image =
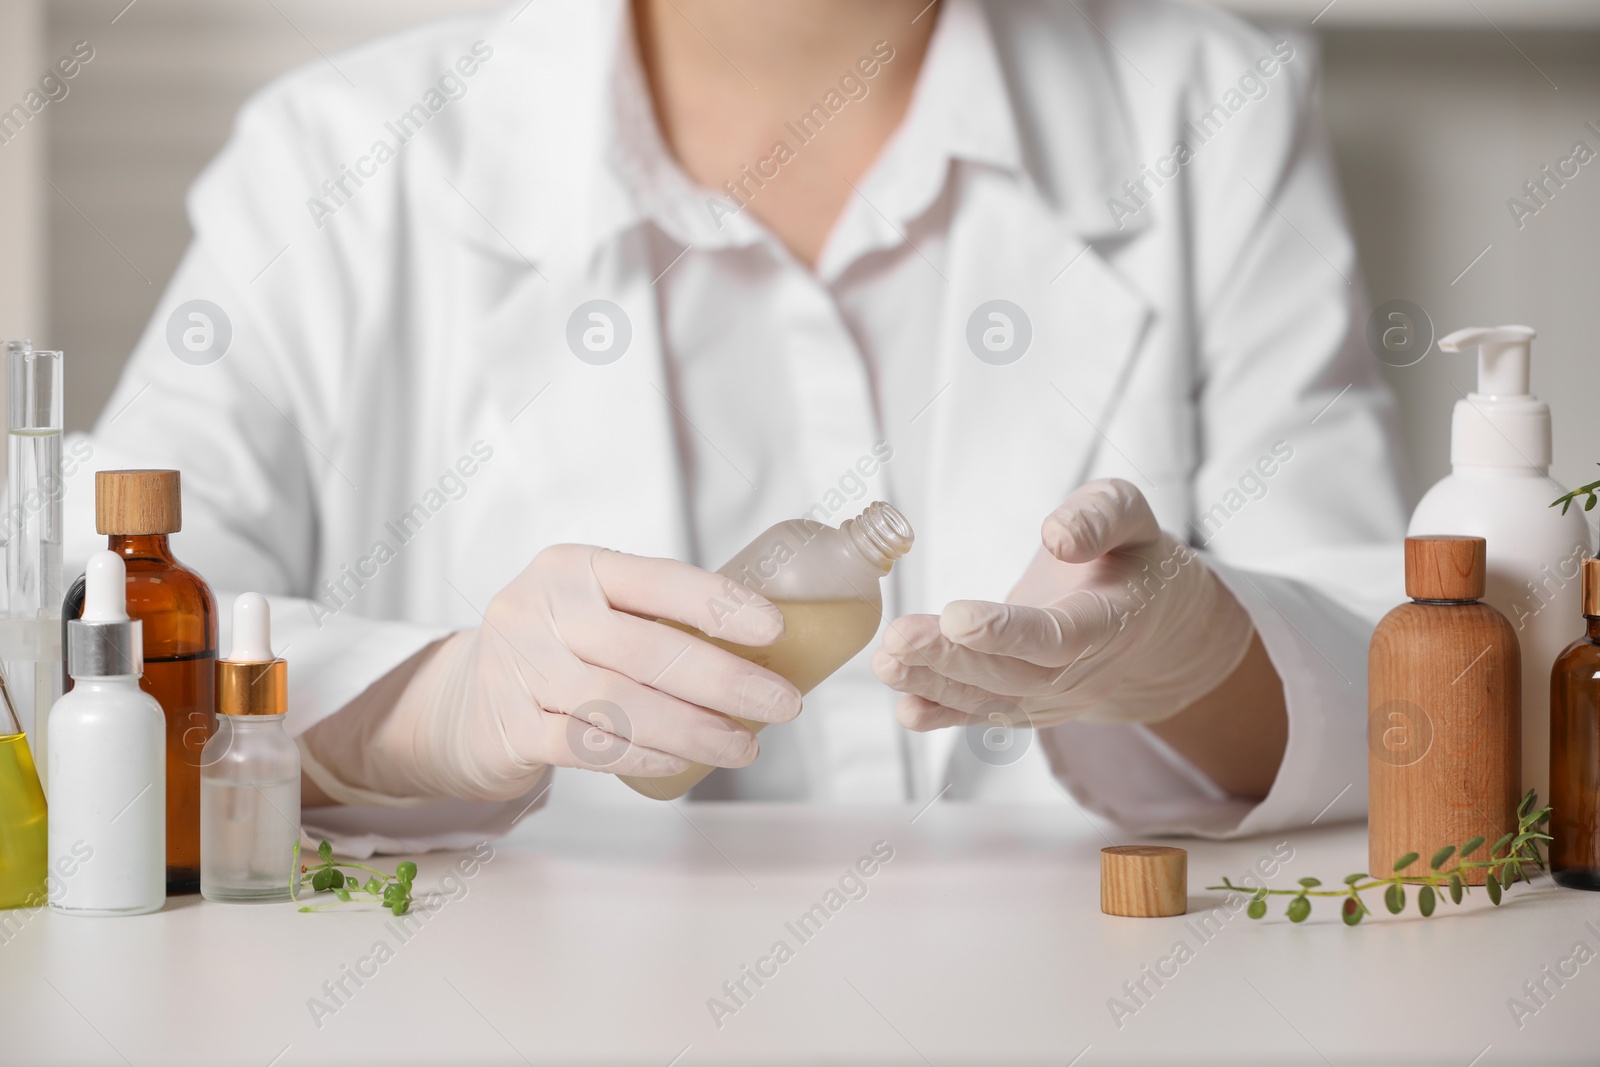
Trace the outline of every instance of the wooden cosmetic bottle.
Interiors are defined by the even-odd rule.
[[[1396,860],[1412,851],[1421,857],[1401,873],[1424,877],[1432,851],[1481,835],[1490,843],[1516,828],[1520,767],[1520,653],[1514,630],[1502,614],[1479,601],[1485,591],[1485,540],[1477,537],[1422,536],[1405,539],[1406,594],[1413,600],[1390,611],[1376,628],[1369,649],[1369,871],[1388,876]],[[1486,871],[1478,869],[1463,878],[1470,884],[1484,884]],[[1448,871],[1457,866],[1454,858],[1441,869]]]

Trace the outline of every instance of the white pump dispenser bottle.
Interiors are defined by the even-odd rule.
[[[62,912],[100,916],[133,915],[159,910],[164,905],[166,884],[165,809],[166,724],[161,705],[139,687],[143,666],[141,621],[128,619],[125,600],[125,565],[120,555],[102,550],[91,556],[86,569],[85,605],[81,618],[68,621],[68,668],[76,686],[56,701],[48,716],[49,746],[48,852],[50,868],[60,880],[52,886],[51,907]]]
[[[1458,329],[1438,342],[1442,352],[1478,349],[1478,387],[1455,405],[1452,422],[1452,473],[1433,486],[1418,504],[1407,532],[1413,536],[1452,534],[1485,537],[1487,544],[1487,589],[1484,600],[1506,615],[1517,635],[1522,657],[1522,791],[1536,788],[1543,804],[1549,796],[1550,679],[1553,662],[1572,637],[1572,620],[1578,618],[1580,561],[1591,553],[1590,533],[1579,508],[1564,514],[1548,504],[1566,491],[1549,477],[1552,448],[1550,407],[1530,392],[1530,346],[1537,333],[1527,326]]]

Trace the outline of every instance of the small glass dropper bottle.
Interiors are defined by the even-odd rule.
[[[259,592],[239,595],[233,607],[232,652],[216,664],[219,725],[202,753],[200,810],[201,892],[206,899],[227,902],[273,902],[290,900],[294,847],[299,838],[301,773],[298,746],[285,734],[287,663],[271,651],[269,605]]]
[[[785,629],[778,641],[766,646],[745,646],[695,633],[718,646],[786,678],[804,695],[840,668],[871,641],[881,622],[883,609],[880,582],[913,544],[914,532],[901,512],[881,500],[837,528],[809,519],[787,520],[766,530],[716,572],[773,603],[783,615]],[[714,769],[696,763],[681,773],[665,778],[620,777],[627,785],[649,798],[670,800],[682,796]],[[740,719],[741,723],[757,733],[768,724]]]

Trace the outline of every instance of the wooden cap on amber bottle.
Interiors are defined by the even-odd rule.
[[[182,530],[180,476],[177,470],[150,469],[102,471],[96,473],[96,528],[99,533],[109,535],[149,535],[174,533]]]
[[[1165,917],[1185,914],[1187,904],[1187,854],[1184,849],[1167,846],[1145,845],[1108,846],[1101,850],[1101,911],[1107,914],[1134,917]]]
[[[1486,578],[1486,541],[1480,537],[1445,535],[1407,537],[1405,541],[1405,582],[1407,596],[1415,600],[1436,601],[1477,601],[1484,595]]]

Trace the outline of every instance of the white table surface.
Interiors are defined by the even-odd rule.
[[[1302,926],[1235,915],[1198,937],[1193,914],[1223,902],[1203,888],[1227,873],[1239,876],[1285,841],[1294,852],[1274,884],[1313,874],[1332,884],[1366,864],[1363,827],[1320,828],[1231,843],[1190,842],[1188,918],[1118,919],[1098,912],[1098,828],[1066,807],[939,804],[926,810],[709,804],[536,812],[403,943],[385,913],[348,906],[323,914],[298,914],[293,905],[227,906],[183,896],[153,916],[105,920],[26,912],[0,945],[0,1063],[212,1064],[609,1063],[659,1066],[772,1062],[853,1064],[1428,1063],[1467,1065],[1600,1062],[1600,958],[1587,962],[1518,1027],[1506,1002],[1568,958],[1579,940],[1600,953],[1600,894],[1519,885],[1496,910],[1483,897],[1423,921],[1414,912],[1344,928],[1329,900]],[[895,856],[804,944],[786,928],[880,840]],[[706,1003],[782,939],[794,953],[719,1029]],[[1182,939],[1193,953],[1119,1028],[1107,1002]],[[307,1002],[385,941],[393,958],[362,965],[372,975],[317,1026]],[[418,890],[431,889],[460,852],[419,856]]]

